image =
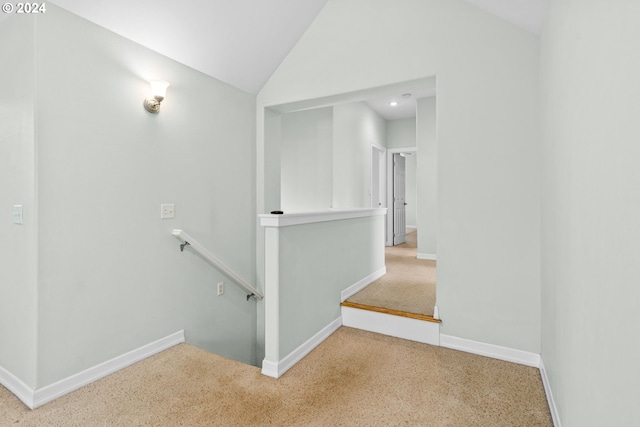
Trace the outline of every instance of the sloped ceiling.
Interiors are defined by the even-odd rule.
[[[319,13],[328,0],[90,0],[51,0],[57,5],[153,50],[252,94],[258,93],[263,86]],[[533,33],[539,33],[546,6],[547,0],[465,0]]]
[[[53,0],[54,4],[166,56],[254,95],[260,90],[321,10],[327,0]]]
[[[539,35],[546,11],[548,0],[465,0],[468,2],[516,25],[533,34]]]

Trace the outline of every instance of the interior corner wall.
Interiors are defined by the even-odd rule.
[[[318,16],[257,96],[257,108],[325,97],[429,77],[437,76],[438,119],[438,302],[442,319],[442,334],[538,353],[540,349],[540,150],[538,140],[539,38],[462,0],[329,0]],[[257,142],[261,147],[264,138],[259,132]]]
[[[183,229],[249,282],[255,281],[255,97],[178,63],[48,3],[46,18],[38,21],[37,42],[37,113],[39,213],[38,358],[38,387],[42,387],[183,329],[188,343],[246,363],[256,363],[256,303],[245,299],[245,293],[187,248],[181,253],[171,230]],[[141,104],[148,95],[148,79],[163,78],[171,83],[158,115],[147,113]],[[161,203],[175,203],[175,219],[160,219]],[[226,282],[224,296],[216,296],[216,282]]]
[[[640,87],[637,80],[640,75],[640,27],[637,22],[640,11],[640,3],[572,0],[550,1],[546,26],[541,36],[542,104],[543,109],[542,252],[542,355],[560,417],[563,426],[625,426],[640,425],[640,413],[637,409],[640,393],[637,385],[640,348],[636,341],[640,327],[640,291],[637,266],[640,255],[640,148]]]
[[[265,141],[264,145],[261,150],[266,163],[272,166],[264,169],[262,161],[258,169],[257,174],[259,174],[258,182],[262,190],[258,198],[263,202],[258,204],[266,207],[264,210],[260,208],[259,213],[267,213],[276,210],[281,210],[281,165],[282,157],[281,153],[282,149],[282,113],[269,109],[264,109],[264,115],[261,119],[264,127]]]
[[[333,107],[333,195],[332,208],[354,208],[371,207],[371,144],[386,146],[386,121],[364,102],[342,104]]]
[[[332,205],[333,117],[332,107],[327,107],[287,113],[282,115],[281,142],[281,209],[286,212],[306,212],[326,210]]]
[[[0,258],[2,265],[0,271],[0,366],[32,388],[36,386],[36,339],[37,299],[36,288],[37,206],[35,198],[35,148],[34,125],[35,69],[35,16],[15,16],[0,21],[0,55],[4,64],[0,69],[0,146],[0,233]],[[23,225],[14,224],[12,218],[13,205],[23,205]]]
[[[417,115],[416,119],[417,161],[419,168],[417,172],[417,185],[420,196],[418,200],[418,236],[417,249],[419,256],[433,258],[437,257],[438,229],[438,150],[437,127],[437,101],[435,97],[417,99]]]
[[[416,117],[392,120],[387,120],[387,129],[386,148],[395,148],[416,147]]]

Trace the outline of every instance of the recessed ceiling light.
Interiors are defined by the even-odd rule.
[[[398,105],[398,102],[396,101],[392,101],[388,104],[393,107],[394,107]]]

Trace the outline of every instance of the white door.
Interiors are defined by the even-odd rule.
[[[393,244],[396,245],[401,244],[405,242],[406,218],[406,213],[405,208],[406,204],[405,197],[405,158],[399,154],[394,154],[393,159],[393,193],[394,191],[393,214],[394,235]]]

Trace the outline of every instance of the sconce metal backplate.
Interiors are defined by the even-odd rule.
[[[146,98],[143,103],[145,110],[151,113],[156,114],[159,112],[160,108],[161,100],[159,100],[155,98]]]

